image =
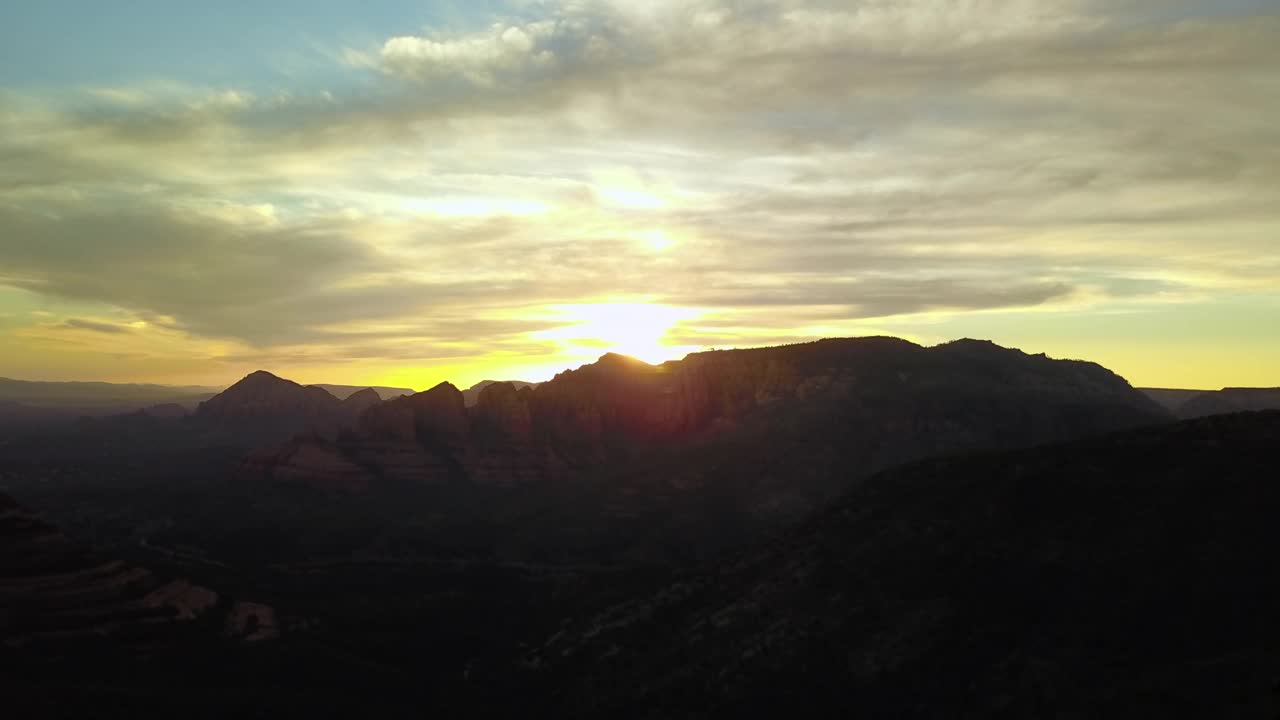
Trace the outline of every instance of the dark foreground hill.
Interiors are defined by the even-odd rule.
[[[1214,417],[1051,447],[920,462],[883,473],[857,487],[831,508],[773,545],[573,624],[544,647],[537,659],[565,686],[561,709],[585,717],[771,717],[799,712],[828,716],[954,718],[1275,717],[1280,670],[1280,575],[1275,570],[1280,549],[1279,412]]]
[[[422,717],[608,717],[631,718],[751,717],[990,718],[1273,718],[1280,667],[1280,576],[1273,571],[1280,540],[1280,485],[1275,482],[1274,451],[1280,444],[1280,412],[1216,417],[1032,449],[932,459],[884,472],[855,486],[828,510],[753,550],[737,552],[707,569],[644,578],[615,569],[525,564],[434,563],[371,557],[286,567],[260,577],[281,612],[305,622],[269,643],[170,642],[143,656],[70,654],[51,664],[32,665],[13,652],[0,653],[0,677],[23,689],[4,700],[19,716],[171,717],[178,707],[184,717]],[[259,582],[223,567],[234,583]]]

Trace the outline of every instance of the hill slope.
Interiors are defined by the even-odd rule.
[[[691,576],[656,594],[583,620],[552,640],[541,655],[570,685],[565,707],[585,716],[659,717],[768,716],[798,708],[828,707],[838,714],[889,717],[1274,717],[1273,683],[1280,671],[1280,582],[1272,563],[1280,547],[1280,483],[1275,482],[1275,449],[1280,446],[1280,412],[1217,417],[1044,448],[926,461],[880,474],[777,543],[726,563],[718,573]]]

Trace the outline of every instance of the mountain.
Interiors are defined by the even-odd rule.
[[[321,388],[339,399],[345,400],[353,394],[367,390],[372,390],[379,398],[384,400],[406,395],[412,395],[415,391],[408,388],[403,388],[376,386],[375,387],[327,384],[317,384],[313,386]]]
[[[1216,391],[1145,389],[1141,390],[1181,418],[1190,419],[1214,415],[1250,411],[1280,409],[1280,388],[1226,388]]]
[[[487,387],[500,382],[509,384],[518,390],[527,387],[533,387],[539,384],[521,381],[505,381],[483,380],[462,391],[464,402],[467,407],[471,407],[477,404],[481,392]]]
[[[373,391],[355,393],[343,402],[319,386],[304,386],[261,370],[252,373],[214,397],[200,404],[192,417],[192,427],[211,432],[215,437],[254,446],[280,441],[304,432],[332,435],[353,421],[360,412],[366,409],[377,393]]]
[[[338,399],[323,389],[313,386],[304,386],[261,370],[252,373],[214,397],[200,404],[195,415],[201,418],[243,419],[272,418],[286,416],[320,417],[334,412],[342,405]]]
[[[651,499],[694,491],[746,522],[803,515],[840,488],[845,476],[867,474],[900,462],[958,449],[1025,446],[1170,420],[1168,413],[1111,372],[1092,363],[1053,360],[975,340],[927,348],[894,338],[854,338],[770,348],[699,353],[657,366],[614,354],[533,387],[496,382],[483,388],[471,408],[459,390],[448,383],[371,407],[361,415],[353,431],[335,439],[315,437],[256,455],[248,469],[263,476],[305,481],[311,471],[326,486],[341,477],[362,488],[388,481],[504,485],[570,481],[620,489]]]
[[[557,714],[584,717],[770,717],[799,708],[825,708],[825,714],[873,717],[1186,717],[1275,717],[1280,669],[1280,582],[1272,563],[1280,547],[1280,483],[1275,483],[1275,449],[1280,446],[1280,412],[1206,418],[1047,447],[933,459],[890,470],[856,485],[828,509],[771,543],[724,559],[716,569],[688,574],[651,594],[572,621],[530,658],[552,686],[565,688]]]

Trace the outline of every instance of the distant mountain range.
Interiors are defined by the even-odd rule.
[[[371,389],[383,400],[390,399],[401,396],[413,394],[417,391],[407,388],[402,388],[378,386],[360,386],[325,384],[317,384],[313,387],[322,388],[340,400],[345,400],[351,395],[366,389]]]
[[[123,407],[133,409],[164,403],[194,404],[218,393],[222,388],[195,386],[173,386],[146,384],[118,384],[98,382],[51,382],[29,381],[0,378],[0,401],[7,401],[29,406],[83,410],[102,409],[113,412]]]
[[[172,386],[141,384],[116,384],[96,382],[38,382],[0,378],[0,431],[37,432],[69,424],[82,417],[102,417],[155,408],[157,414],[172,416],[178,407],[184,413],[193,409],[201,402],[214,396],[221,389],[196,386]]]
[[[1187,419],[1239,412],[1280,409],[1280,388],[1229,388],[1213,391],[1144,388],[1142,391],[1180,418]]]

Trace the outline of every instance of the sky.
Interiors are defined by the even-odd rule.
[[[15,0],[0,6],[0,375],[26,379],[225,384],[261,367],[302,382],[428,386],[500,377],[539,380],[613,350],[656,362],[701,349],[771,345],[833,336],[894,335],[929,344],[970,336],[1053,356],[1097,360],[1141,387],[1280,386],[1280,4],[1272,0],[741,0],[523,0],[472,2],[289,0],[224,2]]]

